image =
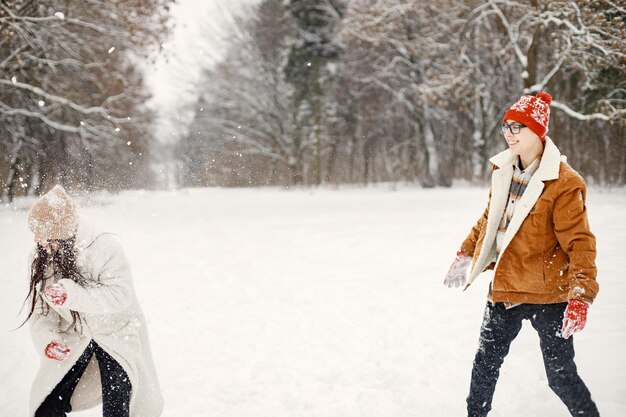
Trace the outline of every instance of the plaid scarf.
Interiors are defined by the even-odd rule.
[[[539,159],[535,159],[527,168],[523,170],[520,167],[519,156],[514,163],[514,171],[511,183],[507,205],[506,209],[501,220],[498,231],[496,241],[496,251],[499,256],[503,245],[504,237],[514,213],[517,201],[521,198],[532,176],[539,166]]]
[[[514,171],[511,183],[507,205],[499,226],[496,238],[496,250],[497,256],[499,256],[503,245],[505,234],[515,211],[516,204],[522,196],[532,176],[538,168],[540,164],[540,158],[535,159],[529,166],[522,170],[520,167],[521,162],[518,156],[514,162]],[[521,304],[521,303],[514,304],[505,302],[505,308],[511,308]],[[489,299],[492,303],[492,284],[490,284],[489,293]]]

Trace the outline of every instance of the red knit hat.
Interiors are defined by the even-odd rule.
[[[526,126],[534,132],[545,143],[545,136],[548,131],[548,126],[550,115],[550,105],[552,101],[551,95],[544,91],[536,93],[536,96],[524,95],[513,105],[509,108],[504,117],[504,121],[509,120],[513,120]]]

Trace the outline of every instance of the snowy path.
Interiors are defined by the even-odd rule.
[[[459,188],[448,190],[403,189],[392,191],[382,188],[305,191],[203,189],[172,192],[128,192],[115,196],[92,196],[82,200],[84,214],[102,228],[120,234],[132,265],[137,292],[148,320],[155,359],[166,402],[164,417],[412,417],[463,416],[472,360],[475,351],[488,279],[485,275],[466,293],[445,288],[441,283],[458,245],[485,206],[486,189]],[[626,416],[626,325],[624,321],[626,282],[621,274],[626,223],[626,191],[591,190],[589,196],[590,223],[598,238],[600,295],[590,314],[588,329],[576,337],[578,367],[605,417]],[[26,327],[10,333],[19,323],[16,316],[27,289],[25,260],[32,241],[26,226],[26,200],[17,202],[18,208],[0,207],[0,266],[4,302],[0,303],[0,416],[26,416],[29,386],[38,364]],[[493,417],[569,416],[565,408],[548,388],[536,336],[527,322],[503,367],[494,403]],[[93,410],[75,415],[84,417],[101,415]]]

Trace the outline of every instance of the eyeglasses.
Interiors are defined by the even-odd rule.
[[[511,134],[515,135],[520,133],[521,129],[527,127],[527,126],[520,124],[516,123],[512,124],[503,123],[500,127],[502,134],[505,134],[508,129],[511,133]]]

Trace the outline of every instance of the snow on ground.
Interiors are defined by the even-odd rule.
[[[460,242],[484,208],[488,191],[474,188],[434,189],[402,188],[395,190],[384,186],[364,189],[316,190],[242,189],[198,189],[169,192],[132,191],[116,195],[90,195],[80,198],[84,214],[104,229],[120,235],[133,268],[138,295],[147,316],[154,356],[166,402],[165,417],[219,416],[224,417],[344,417],[463,416],[488,281],[485,275],[465,293],[442,286],[443,278]],[[626,281],[623,274],[626,192],[591,189],[588,200],[591,225],[598,238],[600,296],[591,309],[587,330],[576,336],[577,363],[604,417],[626,416],[626,324],[624,320]],[[26,327],[11,332],[20,322],[17,315],[27,290],[26,257],[33,242],[26,225],[26,210],[33,200],[21,200],[11,207],[0,207],[0,286],[4,300],[0,305],[0,416],[25,416],[29,389],[38,361]],[[493,417],[568,416],[565,408],[547,386],[537,336],[526,322],[504,365],[494,401]],[[84,417],[101,415],[98,409],[76,414]]]

